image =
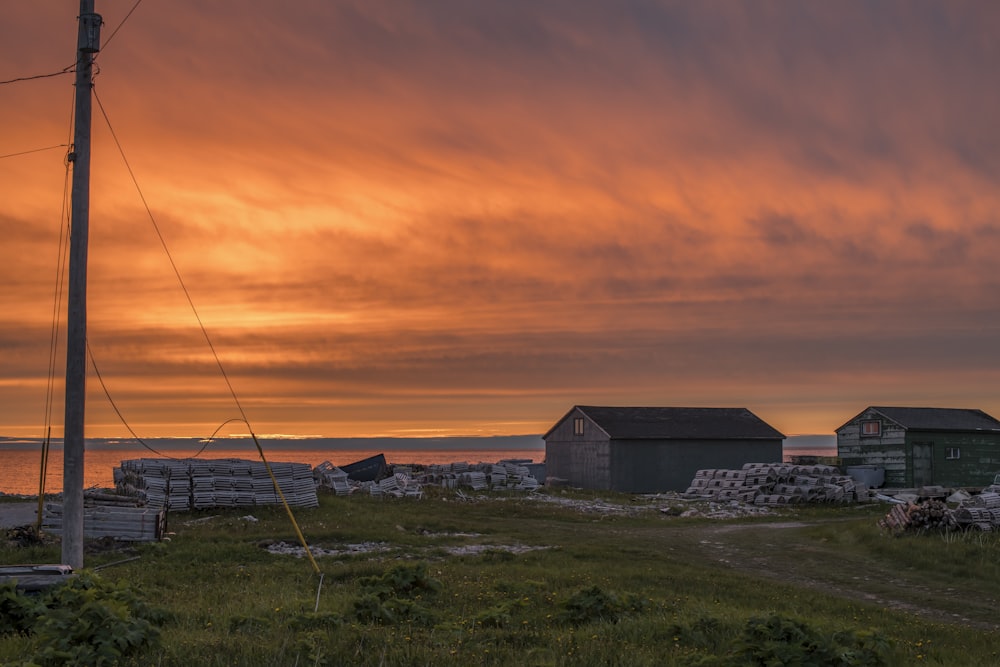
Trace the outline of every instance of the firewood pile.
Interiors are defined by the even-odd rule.
[[[896,533],[910,531],[950,530],[957,526],[956,516],[943,500],[931,499],[918,503],[894,504],[890,511],[878,524],[883,530]]]
[[[867,488],[858,486],[852,478],[841,474],[837,467],[826,465],[793,465],[781,463],[747,463],[741,470],[723,469],[704,469],[697,472],[689,487],[681,496],[686,499],[721,501],[736,501],[748,504],[767,506],[777,506],[800,503],[851,502],[867,496]]]
[[[896,504],[878,524],[882,529],[893,533],[959,530],[978,530],[986,532],[1000,530],[1000,491],[985,491],[961,503],[954,509],[950,508],[944,500],[930,499],[916,503]]]

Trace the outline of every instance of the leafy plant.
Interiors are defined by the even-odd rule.
[[[623,600],[613,593],[606,592],[597,586],[593,586],[576,592],[563,605],[563,611],[560,617],[561,621],[577,625],[599,621],[617,622],[621,617],[630,612],[641,611],[645,606],[644,600],[634,595],[629,595]]]
[[[434,622],[434,614],[414,598],[426,593],[434,594],[441,588],[440,582],[428,576],[426,563],[412,564],[400,564],[379,576],[364,577],[360,582],[362,594],[354,603],[354,615],[357,620],[370,623],[392,624],[405,621],[428,625]]]
[[[39,649],[32,660],[43,667],[69,664],[82,666],[115,664],[122,657],[133,655],[156,644],[159,637],[159,629],[153,624],[162,622],[166,616],[144,603],[127,585],[106,583],[93,574],[82,573],[49,593],[42,602],[46,610],[38,616],[34,632]]]
[[[0,584],[0,634],[15,633],[25,635],[30,632],[38,617],[45,609],[37,599],[18,592],[14,583]]]
[[[105,583],[93,574],[83,573],[41,596],[31,596],[18,592],[13,583],[0,586],[0,626],[19,634],[31,636],[31,646],[37,649],[28,664],[44,667],[51,665],[73,665],[82,666],[114,664],[122,657],[136,654],[145,648],[155,645],[160,632],[153,624],[164,621],[164,615],[148,606],[128,586]]]
[[[886,665],[889,643],[874,633],[842,632],[827,636],[814,629],[804,622],[783,617],[776,614],[765,618],[755,617],[748,621],[741,636],[734,641],[724,664],[738,664],[765,667],[773,665],[795,665],[825,667],[880,667]]]

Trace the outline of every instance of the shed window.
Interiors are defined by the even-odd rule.
[[[584,420],[582,417],[574,418],[574,435],[580,436],[584,436]]]
[[[960,459],[960,448],[956,447],[950,447],[946,449],[946,460],[956,460]]]
[[[880,421],[874,420],[866,421],[861,422],[861,436],[879,436],[881,431],[881,425]]]

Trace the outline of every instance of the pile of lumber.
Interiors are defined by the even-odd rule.
[[[156,541],[161,539],[166,531],[166,511],[161,508],[130,506],[117,501],[92,503],[85,500],[83,511],[83,538],[88,539],[110,538],[120,541]],[[59,503],[45,503],[42,530],[50,534],[61,535],[63,526],[63,505]]]
[[[698,470],[689,487],[681,496],[687,499],[721,501],[734,501],[756,505],[777,506],[799,503],[839,502],[851,502],[867,496],[867,489],[859,486],[850,476],[842,475],[837,467],[828,465],[795,465],[780,463],[747,463],[740,470],[726,469],[708,469]]]
[[[887,515],[877,523],[880,527],[891,532],[941,530],[953,529],[957,525],[954,514],[944,501],[932,499],[917,503],[895,504]]]
[[[946,502],[938,499],[927,499],[917,503],[911,502],[896,504],[878,524],[883,529],[894,533],[911,532],[944,531],[958,529],[967,530],[971,529],[988,532],[1000,530],[1000,491],[985,491],[962,502],[952,510]]]
[[[312,468],[308,464],[283,462],[268,463],[274,480],[263,462],[238,459],[146,459],[123,460],[115,472],[116,491],[121,495],[133,496],[144,500],[148,506],[180,510],[226,507],[249,507],[280,504],[281,498],[275,489],[276,481],[286,502],[291,506],[316,507],[318,502]]]

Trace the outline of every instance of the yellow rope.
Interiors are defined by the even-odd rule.
[[[39,484],[38,505],[35,530],[37,534],[41,532],[41,525],[43,517],[45,484],[47,469],[47,464],[51,431],[51,427],[49,427],[47,435],[42,444],[40,473]]]
[[[250,434],[254,441],[260,456],[271,479],[274,487],[291,521],[300,542],[305,550],[314,570],[318,574],[322,573],[296,520],[274,475],[256,435],[251,428]]]

